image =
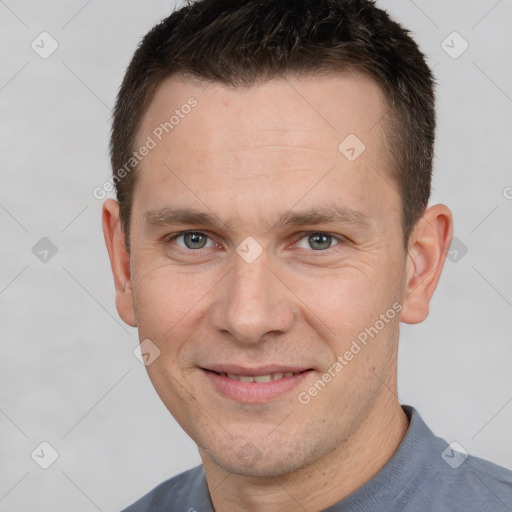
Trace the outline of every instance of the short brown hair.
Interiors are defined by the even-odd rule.
[[[167,77],[178,74],[234,86],[249,86],[268,79],[293,74],[350,70],[359,71],[374,79],[380,86],[388,101],[389,114],[385,121],[389,173],[396,184],[402,199],[402,224],[405,248],[412,229],[424,212],[430,195],[435,127],[434,79],[423,55],[407,31],[369,0],[195,0],[176,11],[157,25],[143,38],[130,63],[119,91],[114,111],[110,151],[122,225],[128,243],[132,196],[135,183],[135,171],[118,174],[133,154],[135,139],[143,116],[158,85]]]

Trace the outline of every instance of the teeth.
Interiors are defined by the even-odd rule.
[[[293,372],[289,372],[283,373],[277,372],[279,373],[274,373],[263,375],[254,376],[254,377],[250,376],[231,374],[221,374],[233,380],[237,380],[243,382],[251,382],[264,383],[280,379],[284,377],[291,377],[296,374]]]
[[[270,374],[266,374],[268,375],[254,376],[253,378],[255,383],[256,382],[261,383],[266,382],[270,382],[272,379],[272,375]]]

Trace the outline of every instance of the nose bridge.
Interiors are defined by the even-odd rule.
[[[240,342],[249,343],[256,343],[269,332],[284,332],[291,328],[294,316],[291,303],[286,297],[285,288],[270,268],[267,258],[263,254],[250,264],[237,254],[234,259],[232,271],[225,283],[222,293],[215,306],[216,310],[214,316],[214,328],[220,331],[228,332]]]

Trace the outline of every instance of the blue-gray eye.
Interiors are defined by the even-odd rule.
[[[177,244],[188,249],[200,249],[205,248],[209,240],[210,243],[210,247],[214,245],[207,235],[199,232],[185,232],[174,235],[170,240],[175,241],[179,239],[183,238],[183,244]]]
[[[321,250],[329,249],[331,247],[339,243],[336,238],[331,235],[325,233],[317,232],[308,235],[302,238],[297,245],[302,248],[308,249]],[[301,245],[301,240],[306,240],[305,244]]]

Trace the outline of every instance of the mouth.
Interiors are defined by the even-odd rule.
[[[303,372],[277,372],[260,375],[253,375],[255,376],[248,375],[227,373],[221,372],[213,372],[215,373],[233,380],[237,380],[243,382],[250,382],[263,383],[284,378],[289,378]]]
[[[285,366],[279,366],[252,368],[222,365],[208,368],[200,368],[212,386],[214,391],[226,397],[239,403],[264,403],[273,400],[297,387],[314,370],[310,368]]]

